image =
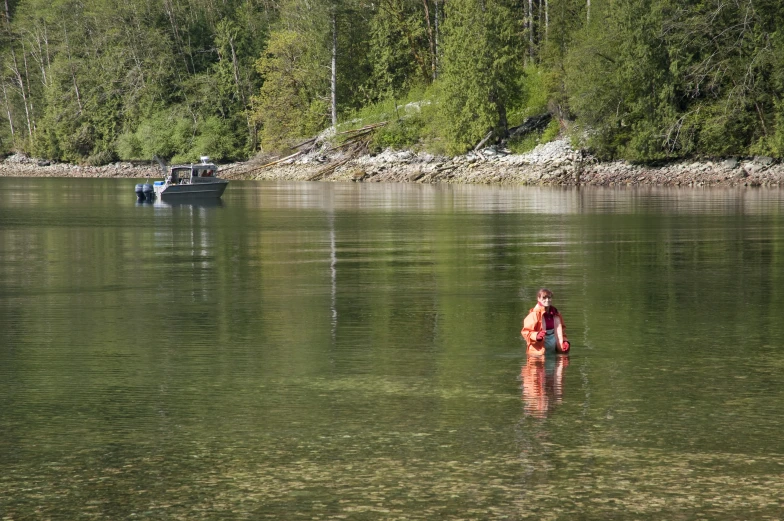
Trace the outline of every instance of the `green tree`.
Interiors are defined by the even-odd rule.
[[[454,151],[462,151],[479,141],[490,131],[499,137],[506,136],[508,129],[507,110],[522,98],[523,54],[525,48],[520,20],[515,17],[514,6],[499,0],[455,0],[447,5],[444,37],[441,81],[444,95],[441,102],[446,119],[446,134]]]
[[[623,0],[615,2],[592,3],[591,21],[579,34],[566,59],[566,83],[571,107],[584,127],[591,129],[590,144],[602,155],[610,157],[622,156],[632,159],[652,159],[666,156],[666,128],[677,118],[674,94],[675,82],[670,72],[670,61],[664,41],[662,8],[656,0]]]
[[[716,4],[700,0],[683,3],[665,1],[667,16],[664,27],[673,35],[668,40],[672,71],[677,75],[681,117],[669,130],[667,145],[676,150],[714,154],[744,154],[750,151],[783,154],[784,150],[777,144],[777,137],[781,132],[779,115],[783,89],[784,63],[781,58],[784,44],[780,28],[784,22],[784,4],[770,0],[729,2]]]
[[[427,85],[434,79],[436,63],[435,54],[435,41],[428,2],[415,2],[411,0],[382,0],[369,24],[369,59],[372,69],[368,83],[368,96],[373,102],[387,97],[398,98],[413,87],[419,84]]]
[[[300,138],[315,132],[325,127],[327,122],[327,111],[326,100],[319,93],[326,93],[326,77],[317,84],[311,74],[312,68],[308,66],[310,45],[297,32],[286,30],[272,32],[265,55],[258,62],[258,71],[266,79],[255,101],[255,120],[261,125],[261,150],[274,151],[285,149],[292,144],[291,140]]]

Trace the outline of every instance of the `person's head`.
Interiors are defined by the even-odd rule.
[[[549,307],[552,304],[553,292],[546,288],[541,288],[537,294],[537,301],[545,307]]]

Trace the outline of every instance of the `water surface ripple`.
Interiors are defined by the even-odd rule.
[[[601,189],[575,190],[446,186],[233,182],[220,202],[209,204],[136,204],[133,180],[0,178],[0,519],[228,519],[772,519],[784,513],[784,376],[784,216],[781,192],[775,190]],[[569,357],[526,360],[518,329],[542,284],[553,290],[574,347]]]

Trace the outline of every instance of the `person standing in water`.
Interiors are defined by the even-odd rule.
[[[527,354],[532,355],[542,355],[546,353],[568,353],[571,345],[565,335],[565,330],[562,316],[555,307],[551,305],[553,294],[548,288],[541,288],[537,294],[537,303],[530,311],[523,321],[523,328],[521,333],[527,344]]]

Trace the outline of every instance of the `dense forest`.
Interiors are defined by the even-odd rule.
[[[647,161],[690,156],[757,155],[784,157],[784,3],[776,0],[173,0],[5,0],[0,45],[2,100],[0,153],[22,152],[41,158],[89,164],[135,159],[148,160],[155,154],[171,161],[188,161],[206,153],[217,160],[245,159],[256,154],[283,154],[307,137],[387,121],[374,135],[372,147],[412,147],[439,153],[460,153],[480,143],[504,142],[517,152],[564,132],[600,157]],[[543,113],[551,116],[549,125],[533,133],[510,136],[510,130]]]

